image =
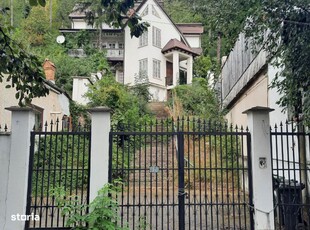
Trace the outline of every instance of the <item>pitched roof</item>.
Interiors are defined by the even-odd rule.
[[[163,47],[162,52],[163,53],[170,52],[168,51],[175,50],[182,50],[184,52],[192,54],[195,56],[198,56],[199,54],[193,50],[188,46],[182,42],[176,39],[170,39],[167,44]]]
[[[203,33],[204,31],[204,29],[201,23],[177,23],[176,25],[183,34],[199,34],[199,35]]]
[[[183,34],[178,27],[173,21],[171,18],[164,9],[161,3],[163,2],[159,0],[154,0],[154,1],[156,4],[162,11],[166,16],[168,19],[179,33],[182,40],[183,41],[189,46],[189,44],[187,40],[186,39]],[[148,0],[143,0],[140,5],[136,8],[136,11],[137,13]]]

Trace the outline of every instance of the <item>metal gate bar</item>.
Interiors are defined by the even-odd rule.
[[[135,126],[128,125],[114,128],[110,133],[110,182],[119,177],[123,180],[122,192],[116,197],[120,205],[121,226],[127,226],[132,229],[253,229],[252,191],[250,144],[250,135],[247,130],[240,129],[198,120],[181,120],[175,121],[169,120]]]

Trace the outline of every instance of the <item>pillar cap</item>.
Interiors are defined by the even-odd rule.
[[[274,109],[268,107],[260,106],[257,106],[253,107],[242,112],[242,114],[248,114],[250,112],[269,112],[267,113],[274,111]]]
[[[87,111],[91,113],[98,112],[111,112],[112,110],[111,108],[104,106],[98,106],[100,107],[96,107],[88,109]]]
[[[17,106],[13,106],[9,107],[6,107],[5,109],[12,112],[15,111],[24,111],[22,112],[27,111],[33,111],[35,110],[31,107],[27,106],[23,107]]]

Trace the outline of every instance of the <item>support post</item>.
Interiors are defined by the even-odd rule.
[[[250,130],[252,143],[251,144],[252,171],[253,185],[253,192],[254,214],[255,230],[267,229],[271,230],[275,229],[274,218],[273,195],[273,184],[272,165],[270,141],[270,135],[269,112],[274,110],[269,108],[263,107],[254,107],[250,109],[243,112],[247,114],[249,130]]]
[[[173,51],[173,86],[177,86],[179,84],[178,80],[179,81],[179,54],[177,51]]]
[[[186,84],[190,84],[192,83],[193,73],[193,58],[191,55],[187,60],[187,79]]]
[[[32,108],[26,107],[23,108],[19,107],[10,107],[6,109],[12,112],[11,135],[11,142],[8,172],[8,180],[5,207],[5,222],[4,229],[24,230],[25,220],[19,219],[17,215],[25,215],[26,211],[28,178],[30,147],[30,135],[35,123],[35,115]]]
[[[110,121],[110,113],[111,109],[107,107],[97,107],[88,110],[91,114],[91,151],[90,174],[90,202],[94,200],[98,192],[104,185],[108,183],[109,167],[109,143]]]

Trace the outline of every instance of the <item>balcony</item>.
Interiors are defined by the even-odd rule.
[[[71,57],[80,57],[78,58],[82,57],[86,57],[87,56],[85,51],[84,50],[80,48],[81,49],[72,49],[68,50],[68,55]]]
[[[106,49],[107,53],[107,58],[110,60],[120,61],[123,60],[124,56],[124,50],[122,49]]]
[[[166,77],[166,86],[173,86],[173,77],[172,76],[170,77]]]

